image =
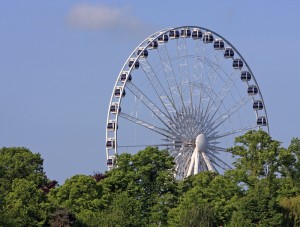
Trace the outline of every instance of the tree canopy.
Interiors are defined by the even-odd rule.
[[[57,181],[48,179],[43,169],[43,160],[39,154],[35,154],[26,148],[0,148],[0,226],[125,226],[187,226],[191,227],[210,226],[300,226],[300,142],[299,138],[292,138],[289,148],[283,148],[279,142],[273,139],[266,133],[262,131],[250,131],[244,135],[236,138],[234,146],[228,149],[235,157],[234,168],[221,174],[206,172],[180,180],[175,179],[174,160],[165,149],[161,151],[154,147],[149,147],[133,155],[124,153],[116,157],[118,167],[106,173],[95,173],[91,175],[76,175],[69,178],[61,185],[57,185]]]

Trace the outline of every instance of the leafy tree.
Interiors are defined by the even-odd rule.
[[[188,227],[196,227],[205,226],[207,227],[216,225],[216,223],[214,215],[212,210],[209,204],[194,204],[189,208],[184,210],[182,214],[179,218],[178,223],[173,223],[169,226]]]
[[[43,225],[47,223],[48,215],[50,208],[49,204],[45,203],[46,199],[44,194],[37,186],[33,181],[29,181],[25,179],[14,179],[11,192],[8,193],[4,200],[4,206],[3,213],[8,226],[34,226]]]
[[[280,154],[285,153],[285,149],[281,148],[279,142],[272,139],[266,132],[261,130],[257,131],[251,131],[242,136],[236,138],[236,146],[229,149],[234,155],[238,156],[238,158],[234,165],[237,168],[229,173],[235,177],[237,183],[243,187],[245,195],[240,199],[235,214],[235,218],[239,217],[248,222],[255,225],[268,226],[280,226],[284,221],[281,207],[279,206],[278,199],[281,179],[278,177],[280,176],[281,164]]]
[[[279,170],[280,176],[280,180],[279,182],[280,186],[280,190],[279,192],[281,197],[294,197],[300,194],[300,140],[297,138],[293,138],[290,145],[287,149],[282,149],[279,155],[280,166]]]
[[[235,213],[234,211],[232,215],[231,222],[226,226],[233,227],[239,227],[241,226],[254,227],[255,225],[251,223],[251,220],[245,218],[241,212],[237,211],[235,211]]]
[[[289,227],[290,226],[300,226],[300,196],[295,196],[297,197],[287,198],[288,197],[283,198],[280,200],[280,204],[285,210],[286,220],[288,220]]]
[[[257,183],[256,183],[255,187],[249,189],[244,197],[239,200],[237,208],[237,213],[245,219],[248,222],[257,226],[282,226],[284,223],[283,211],[279,205],[277,196],[270,193],[269,187],[267,179],[262,179]]]
[[[69,209],[63,208],[58,208],[51,214],[50,225],[52,227],[68,227],[72,226],[72,225],[75,221],[75,215],[68,210]]]
[[[236,137],[235,142],[236,145],[233,147],[228,149],[233,155],[238,157],[237,161],[233,164],[236,168],[235,173],[238,178],[238,181],[245,183],[250,187],[254,186],[257,181],[263,177],[267,177],[269,181],[275,180],[274,179],[279,170],[279,163],[278,158],[280,150],[280,142],[274,140],[265,132],[261,130],[257,131],[250,131],[242,136]]]
[[[17,147],[7,148],[3,147],[5,148],[0,149],[0,181],[7,182],[2,185],[6,185],[6,190],[9,190],[12,184],[15,179],[25,179],[29,181],[32,181],[39,187],[46,184],[48,180],[43,170],[43,160],[39,154],[33,154],[29,149],[22,147],[24,148]]]
[[[174,165],[173,158],[169,155],[167,151],[159,151],[158,148],[149,147],[134,155],[126,154],[121,154],[117,159],[118,168],[114,169],[107,173],[107,178],[101,181],[104,188],[105,193],[104,197],[109,205],[113,203],[114,199],[119,197],[117,196],[123,192],[126,192],[129,197],[137,201],[140,207],[139,213],[131,213],[132,218],[139,219],[141,223],[137,226],[142,226],[159,225],[164,226],[167,222],[167,214],[169,210],[176,205],[178,192],[177,191],[177,184],[174,175]]]
[[[192,188],[185,193],[182,198],[178,206],[169,212],[169,222],[170,226],[181,226],[184,219],[186,219],[186,215],[190,210],[195,211],[199,209],[199,206],[202,206],[206,204],[213,213],[213,218],[211,215],[207,217],[205,216],[201,218],[194,216],[196,220],[191,220],[192,223],[198,223],[198,227],[203,220],[210,220],[211,224],[218,224],[220,225],[229,222],[231,215],[236,208],[238,199],[241,194],[240,188],[230,177],[226,176],[219,175],[215,173],[211,172],[204,172],[192,177],[193,183]]]
[[[42,216],[44,203],[46,199],[41,193],[43,194],[39,188],[44,188],[49,182],[46,175],[43,170],[43,160],[39,154],[33,154],[29,149],[17,147],[8,148],[4,148],[0,149],[0,225],[6,226],[12,223],[17,226],[24,222],[29,224],[28,220],[33,221],[32,226],[38,223],[44,223],[47,217]],[[38,212],[39,208],[42,213]],[[26,217],[26,214],[30,216]]]
[[[103,210],[98,216],[92,225],[98,226],[100,222],[102,227],[112,227],[121,226],[119,227],[128,226],[143,226],[142,219],[143,219],[141,209],[141,203],[133,197],[128,195],[126,191],[119,194],[116,194],[111,202],[112,202],[108,208]]]
[[[89,219],[103,209],[102,194],[102,187],[93,177],[84,175],[75,175],[69,179],[61,186],[50,191],[48,195],[49,201],[53,204],[58,207],[66,208],[75,214],[77,221],[84,224],[88,224]],[[81,215],[84,213],[86,215]]]

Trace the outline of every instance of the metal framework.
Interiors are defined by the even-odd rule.
[[[125,62],[118,76],[110,99],[107,117],[106,140],[106,152],[107,164],[109,169],[116,167],[116,155],[123,151],[136,152],[136,149],[148,146],[155,146],[168,150],[175,160],[176,177],[180,179],[204,171],[212,171],[219,172],[232,167],[230,158],[226,157],[227,149],[233,142],[233,137],[250,130],[257,129],[263,129],[269,133],[268,119],[265,104],[257,82],[253,73],[243,57],[233,45],[220,35],[206,28],[195,26],[184,26],[158,31],[148,37],[136,47]]]

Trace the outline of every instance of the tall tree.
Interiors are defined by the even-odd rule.
[[[103,209],[102,192],[102,187],[92,176],[80,175],[75,175],[69,179],[61,186],[57,188],[51,190],[48,195],[49,201],[53,204],[58,207],[66,208],[75,214],[77,222],[81,222],[83,224],[88,224],[90,218],[95,216],[99,212]]]
[[[47,224],[49,215],[47,214],[51,212],[51,206],[46,203],[46,199],[45,195],[42,190],[38,188],[36,184],[32,181],[29,181],[25,179],[18,179],[18,178],[13,181],[12,190],[8,193],[4,200],[4,204],[3,215],[6,222],[7,226],[41,226]]]
[[[36,207],[39,207],[44,200],[40,195],[41,191],[38,189],[47,185],[49,181],[43,170],[43,160],[39,154],[34,154],[28,148],[19,147],[5,148],[0,149],[0,225],[6,226],[8,224],[2,224],[8,217],[10,222],[11,220],[21,223],[25,217],[26,209],[31,212],[35,213],[33,203],[37,201]],[[36,215],[37,218],[36,223],[41,222],[41,216]],[[17,212],[21,212],[18,218],[13,218],[17,216]],[[20,207],[15,207],[19,204]],[[24,188],[22,192],[22,187]]]
[[[43,160],[40,155],[41,154],[36,154],[32,153],[29,149],[22,147],[17,147],[7,148],[3,147],[5,148],[0,149],[0,181],[5,181],[8,188],[12,185],[13,180],[17,179],[26,179],[35,183],[39,187],[46,184],[48,179],[43,169]]]
[[[235,139],[236,145],[229,149],[238,159],[234,164],[236,169],[229,173],[234,176],[237,183],[243,187],[245,195],[240,199],[235,213],[235,217],[242,217],[248,222],[250,221],[251,224],[265,226],[269,225],[274,226],[281,226],[284,221],[281,208],[278,202],[278,191],[280,188],[280,179],[278,179],[281,162],[279,156],[285,150],[280,147],[280,142],[272,139],[266,132],[260,130],[247,132],[246,134]]]
[[[174,165],[173,158],[169,155],[167,151],[159,151],[158,148],[149,147],[134,155],[126,154],[121,154],[117,159],[118,168],[116,168],[107,173],[107,178],[101,181],[103,185],[105,192],[109,195],[107,200],[109,205],[121,192],[126,192],[128,196],[136,200],[140,206],[140,210],[137,218],[141,219],[139,226],[159,225],[164,226],[167,222],[167,214],[170,208],[175,206],[177,199],[177,184],[174,175]],[[133,213],[131,215],[133,216],[138,215]]]
[[[221,225],[230,221],[231,215],[237,206],[238,199],[241,194],[241,188],[228,176],[224,176],[211,172],[204,172],[192,177],[193,185],[183,196],[178,206],[170,211],[169,216],[169,222],[170,226],[182,226],[186,221],[186,215],[190,212],[198,213],[198,215],[189,216],[191,217],[190,223],[195,223],[191,226],[201,226],[201,223],[205,221],[210,221],[210,226]],[[183,226],[189,226],[188,224]]]

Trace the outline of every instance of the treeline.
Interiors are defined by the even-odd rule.
[[[149,147],[134,155],[122,154],[117,159],[118,168],[104,174],[96,173],[90,176],[84,175],[76,175],[67,180],[63,185],[58,185],[56,181],[48,179],[43,169],[43,160],[39,154],[34,154],[26,148],[0,148],[0,226],[101,226],[105,227],[128,226],[176,226],[180,227],[221,226],[239,227],[244,226],[300,226],[300,140],[296,138],[292,139],[290,146],[286,148],[281,147],[280,142],[273,140],[269,135],[262,131],[251,131],[240,137],[237,137],[235,146],[227,150],[237,158],[234,164],[235,168],[220,175],[210,172],[205,172],[179,181],[174,178],[174,159],[165,151],[160,151],[156,148]]]

